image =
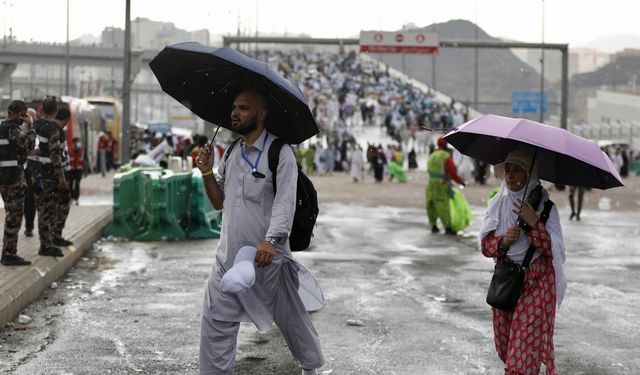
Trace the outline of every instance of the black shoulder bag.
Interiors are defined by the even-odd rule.
[[[522,265],[511,261],[495,265],[494,273],[489,286],[486,302],[490,305],[499,309],[509,311],[514,310],[521,293],[523,283],[526,269],[528,268],[535,251],[534,247],[530,246],[527,252]],[[540,219],[545,225],[552,207],[554,203],[549,200],[544,203],[544,207],[540,217]]]

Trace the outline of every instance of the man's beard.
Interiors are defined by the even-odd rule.
[[[249,119],[244,123],[240,123],[237,127],[233,129],[235,132],[241,135],[246,135],[252,132],[257,129],[258,125],[256,117],[252,117],[254,118]]]

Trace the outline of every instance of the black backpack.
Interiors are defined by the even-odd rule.
[[[298,168],[296,204],[292,228],[289,238],[290,247],[292,251],[301,251],[307,249],[313,236],[313,232],[319,212],[317,192],[311,180],[303,173],[301,165],[297,163]],[[272,179],[274,194],[276,193],[276,178],[280,152],[285,142],[279,138],[276,138],[269,147],[268,154],[268,161],[269,169],[272,174]],[[225,163],[228,158],[232,150],[240,138],[232,142],[225,152]]]

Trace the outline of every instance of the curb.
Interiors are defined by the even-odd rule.
[[[112,220],[112,209],[104,210],[80,225],[73,228],[69,236],[75,245],[63,250],[65,254],[64,258],[41,257],[23,272],[18,275],[0,297],[0,328],[4,327],[7,323],[13,320],[24,307],[40,297],[43,291],[49,288],[52,282],[58,279],[67,273],[81,256],[101,237],[103,232]]]

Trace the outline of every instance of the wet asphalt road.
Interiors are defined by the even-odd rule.
[[[502,367],[493,347],[490,311],[484,299],[493,264],[475,250],[475,235],[481,222],[481,208],[475,208],[474,222],[462,237],[429,234],[423,209],[334,205],[323,205],[311,251],[296,254],[315,274],[323,288],[328,306],[312,316],[320,335],[327,362],[321,374],[500,374]],[[203,295],[217,240],[142,243],[103,241],[97,244],[57,286],[23,312],[34,320],[26,325],[14,324],[0,331],[0,372],[16,374],[197,374],[200,315]],[[558,312],[555,337],[557,363],[562,374],[640,374],[640,280],[640,230],[637,225],[640,215],[605,211],[586,211],[580,223],[563,221],[568,257],[566,271],[569,283],[566,300]],[[261,335],[248,323],[241,329],[238,353],[238,374],[299,374],[299,365],[292,359],[277,330]]]

